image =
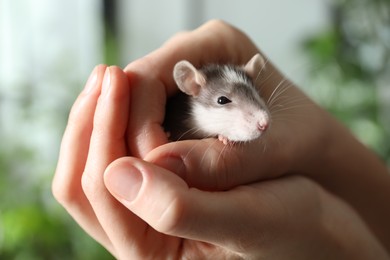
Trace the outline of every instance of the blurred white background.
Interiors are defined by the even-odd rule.
[[[328,24],[328,0],[302,0],[294,1],[278,0],[272,1],[260,0],[249,0],[239,1],[229,0],[193,1],[189,0],[145,1],[130,1],[122,0],[119,4],[124,6],[120,8],[121,25],[120,36],[122,40],[122,62],[127,63],[129,59],[134,59],[155,49],[175,33],[184,29],[192,29],[211,19],[222,19],[234,25],[247,33],[264,52],[284,71],[293,71],[303,75],[302,70],[306,69],[302,65],[304,58],[299,49],[302,39],[325,28]]]

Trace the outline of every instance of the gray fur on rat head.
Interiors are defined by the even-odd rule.
[[[180,90],[189,96],[189,118],[186,120],[188,129],[196,129],[197,134],[204,137],[217,136],[221,137],[225,140],[234,141],[249,141],[259,137],[267,128],[269,124],[269,114],[265,103],[260,96],[254,84],[252,79],[256,77],[264,65],[264,61],[260,54],[256,54],[245,66],[223,65],[207,65],[200,69],[196,69],[189,61],[181,61],[176,64],[174,68],[174,78]]]

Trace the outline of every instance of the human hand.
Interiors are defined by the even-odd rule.
[[[147,223],[142,237],[125,237],[131,241],[127,247],[119,248],[123,250],[122,256],[126,258],[193,259],[389,259],[387,254],[354,210],[341,200],[327,192],[317,184],[303,177],[293,176],[241,186],[223,192],[209,192],[190,187],[177,175],[155,165],[136,158],[121,158],[110,165],[104,174],[105,184],[113,196],[131,211]]]
[[[128,79],[121,69],[114,67],[108,68],[104,65],[99,65],[93,71],[84,89],[75,102],[70,113],[67,126],[63,138],[58,163],[52,186],[53,193],[55,197],[86,232],[110,251],[114,253],[114,247],[102,226],[112,219],[104,217],[104,212],[116,212],[122,208],[118,202],[108,193],[102,181],[102,173],[111,162],[119,158],[127,155],[127,149],[125,135],[128,120],[129,94]],[[97,200],[104,205],[111,205],[107,208],[100,207]],[[101,174],[101,180],[93,174]],[[123,208],[121,212],[129,212]]]
[[[173,56],[175,52],[182,59],[178,45],[172,54],[169,47],[161,56],[157,52],[158,59],[147,58],[137,61],[129,66],[126,77],[120,69],[115,67],[98,66],[87,83],[85,90],[81,93],[74,105],[70,114],[68,125],[63,138],[60,155],[55,177],[53,181],[53,193],[57,199],[86,231],[116,256],[116,248],[121,246],[123,242],[113,239],[124,230],[132,237],[140,234],[146,226],[143,221],[127,210],[109,194],[103,182],[103,173],[108,165],[117,159],[129,155],[144,156],[151,150],[159,145],[167,142],[165,134],[162,130],[161,125],[166,97],[174,92],[173,85],[169,84],[171,72],[169,66],[165,64],[165,60],[172,63],[172,67],[176,60]],[[220,27],[227,26],[218,22],[213,22],[191,36],[198,37],[205,47],[209,38],[208,27],[213,27],[214,31]],[[164,66],[166,74],[161,70],[146,71],[153,67],[153,62]],[[210,46],[210,52],[216,51],[220,39],[218,36]],[[222,59],[217,56],[205,56],[204,61]],[[114,217],[116,225],[111,227],[114,214],[126,217]],[[235,56],[237,63],[247,58]],[[132,222],[131,229],[123,227],[128,225],[128,221]],[[189,40],[184,35],[175,39]],[[146,109],[138,101],[146,101]],[[150,89],[150,85],[155,87],[152,92],[144,91]],[[251,50],[246,56],[250,57],[255,50]],[[228,51],[229,47],[225,46],[226,50],[233,54],[233,50]],[[200,54],[200,48],[197,53],[191,52],[193,55]],[[192,50],[186,49],[186,55]],[[150,140],[142,139],[150,136]],[[247,46],[249,51],[251,46]]]
[[[160,48],[143,58],[129,64],[125,70],[128,77],[132,79],[132,97],[127,138],[131,155],[139,157],[177,173],[191,186],[208,190],[224,190],[240,185],[291,174],[300,174],[312,179],[353,206],[390,251],[390,235],[389,228],[390,209],[388,201],[390,194],[390,176],[384,163],[379,160],[377,156],[365,147],[343,126],[301,92],[295,85],[290,82],[268,61],[260,74],[258,84],[261,96],[267,101],[271,114],[271,125],[265,134],[258,141],[230,146],[224,146],[215,139],[193,140],[169,143],[161,125],[163,121],[165,104],[167,97],[173,95],[177,90],[172,77],[173,66],[178,60],[186,59],[197,67],[212,62],[243,64],[259,51],[247,36],[232,26],[220,21],[211,21],[194,31],[182,33],[174,37]]]
[[[142,247],[144,240],[140,242],[144,230],[149,230],[148,225],[114,199],[107,190],[103,181],[103,173],[108,165],[117,159],[127,155],[136,155],[176,171],[191,185],[206,189],[221,190],[262,179],[278,176],[287,172],[293,172],[306,164],[313,168],[314,163],[309,160],[314,154],[305,155],[304,151],[313,151],[315,145],[324,142],[323,130],[326,132],[327,116],[317,106],[313,107],[315,112],[319,111],[319,124],[325,127],[317,134],[308,130],[298,133],[305,125],[298,121],[294,122],[301,127],[289,129],[288,121],[278,120],[281,125],[274,130],[266,142],[268,148],[271,141],[277,145],[258,156],[258,144],[252,143],[233,151],[226,149],[221,153],[225,146],[211,139],[195,141],[189,141],[167,144],[166,136],[161,127],[166,97],[176,92],[171,77],[170,69],[177,60],[186,58],[193,62],[196,57],[203,57],[201,63],[220,60],[226,62],[219,51],[227,37],[231,36],[232,44],[224,47],[227,53],[231,53],[232,61],[236,63],[244,63],[247,58],[239,55],[251,57],[257,50],[244,35],[227,25],[219,22],[212,22],[197,31],[180,35],[152,54],[129,65],[127,69],[127,80],[119,68],[111,68],[110,99],[99,98],[103,76],[104,66],[97,67],[96,87],[82,93],[73,108],[62,145],[60,158],[53,186],[53,191],[56,197],[87,232],[118,257],[122,249],[127,247],[129,241],[138,241],[134,248]],[[180,48],[183,43],[187,46],[194,40],[199,40],[199,47],[206,47],[211,40],[209,51],[215,54],[208,56],[195,46],[198,51],[191,52],[192,47]],[[265,80],[269,82],[280,82],[284,78],[275,70]],[[282,93],[294,96],[297,101],[301,92],[294,87],[290,87]],[[282,138],[286,131],[282,125],[288,125],[287,129],[292,130],[290,136],[297,139],[289,140]],[[184,166],[179,161],[179,167],[168,161],[167,158],[185,159]],[[306,131],[308,139],[299,146]],[[263,94],[271,96],[269,91],[265,86]],[[237,41],[245,43],[239,52],[239,45]],[[166,237],[159,233],[152,233],[157,237]],[[303,115],[311,117],[313,111]],[[234,169],[239,170],[240,174],[236,174]],[[125,228],[129,222],[133,224]],[[250,150],[255,153],[245,153]],[[135,159],[123,158],[130,161]],[[279,100],[285,99],[283,95]],[[110,177],[105,177],[108,182]]]
[[[98,66],[83,92],[79,96],[72,109],[62,143],[60,157],[53,185],[53,192],[56,198],[82,227],[116,257],[122,259],[168,258],[257,259],[303,259],[307,258],[358,259],[385,259],[384,253],[370,233],[354,212],[311,181],[300,177],[292,177],[242,186],[224,192],[209,192],[191,188],[176,174],[140,159],[126,157],[126,125],[129,85],[121,70],[115,67]],[[341,221],[343,229],[339,229]]]
[[[223,256],[234,256],[237,252],[223,249],[222,241],[214,241],[217,245],[210,245],[184,237],[195,236],[196,228],[183,237],[172,237],[175,225],[177,233],[180,226],[191,224],[187,222],[179,225],[178,221],[188,221],[197,222],[196,216],[204,214],[206,209],[212,210],[211,204],[205,208],[184,208],[198,202],[206,205],[213,194],[189,188],[178,176],[156,166],[132,159],[124,157],[127,153],[126,145],[127,109],[129,103],[128,82],[121,70],[115,67],[107,68],[101,65],[94,70],[84,90],[77,99],[71,111],[61,147],[60,156],[55,177],[53,181],[53,194],[87,233],[99,242],[116,257],[125,258],[156,256],[163,258],[171,256],[203,256],[211,254]],[[125,181],[129,174],[118,172],[118,164],[127,163],[126,172],[135,169],[129,162],[139,162],[134,166],[143,167],[144,175],[132,175],[137,179],[145,179],[143,203],[138,202],[138,206],[145,206],[159,210],[166,210],[167,214],[163,214],[165,220],[156,224],[160,212],[156,211],[154,217],[145,213],[135,211],[158,229],[166,234],[158,232],[112,197],[105,185],[117,196],[119,184],[115,182],[115,177],[124,177],[121,190],[132,195],[131,188],[136,189],[139,185]],[[198,239],[213,242],[219,231],[215,230],[209,237],[204,230],[199,230]],[[252,230],[245,239],[253,239],[257,239]],[[238,240],[231,249],[244,250],[238,248],[242,242]],[[221,194],[214,199],[228,202]],[[241,226],[234,226],[235,222],[228,222],[230,227],[236,229]],[[192,218],[180,215],[186,211]],[[205,222],[204,227],[210,230],[209,222]],[[231,243],[231,238],[225,233],[227,242]],[[106,171],[106,184],[102,178]],[[241,193],[238,188],[232,195]],[[214,221],[218,223],[218,216],[214,216]],[[244,224],[249,215],[241,220]],[[114,161],[110,169],[105,168]],[[163,203],[173,204],[172,208]],[[125,202],[122,196],[119,201]],[[254,213],[259,210],[254,207]],[[213,213],[209,212],[203,218]],[[168,195],[164,199],[163,194]],[[148,191],[151,187],[153,192]],[[226,198],[232,197],[227,194]]]

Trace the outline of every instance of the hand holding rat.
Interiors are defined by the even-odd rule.
[[[162,126],[166,97],[174,94],[177,90],[172,77],[173,66],[178,60],[187,59],[197,67],[210,62],[244,64],[258,51],[246,36],[234,28],[220,22],[211,22],[195,31],[178,35],[160,49],[128,66],[126,72],[131,86],[118,68],[110,68],[111,76],[104,80],[109,87],[100,93],[103,67],[98,67],[96,87],[82,93],[74,106],[64,138],[53,188],[55,195],[84,229],[115,255],[122,256],[130,251],[139,256],[151,249],[150,244],[157,251],[168,244],[178,245],[182,240],[153,231],[135,213],[153,225],[157,219],[149,219],[145,211],[125,202],[113,180],[116,173],[129,173],[132,165],[145,167],[144,185],[166,183],[162,187],[175,183],[180,185],[170,185],[173,193],[164,194],[169,188],[154,196],[155,200],[172,198],[185,193],[187,185],[167,171],[134,158],[123,158],[113,163],[117,159],[127,155],[141,157],[172,170],[180,175],[189,185],[205,189],[222,190],[292,172],[310,173],[310,177],[316,177],[320,183],[341,195],[358,209],[383,242],[386,235],[387,214],[378,214],[377,205],[369,203],[373,200],[385,205],[383,188],[389,183],[385,180],[375,185],[376,193],[366,193],[364,201],[356,192],[356,185],[360,183],[363,191],[370,190],[378,180],[376,176],[368,180],[358,174],[352,186],[339,171],[351,171],[351,161],[346,158],[346,164],[341,166],[329,160],[329,147],[334,148],[349,142],[356,148],[355,142],[324,112],[310,101],[295,87],[286,87],[284,78],[268,63],[267,73],[263,81],[262,92],[266,100],[279,89],[283,89],[283,95],[278,95],[274,104],[299,100],[305,103],[303,107],[295,106],[284,114],[281,106],[275,105],[280,112],[275,114],[272,129],[263,140],[230,149],[214,139],[167,143],[167,138]],[[369,156],[359,156],[368,154],[359,147],[351,153],[353,159],[366,157],[362,161],[366,166],[354,164],[356,169],[378,169],[378,163]],[[196,201],[194,196],[180,198],[175,202],[190,203]],[[154,172],[169,179],[157,183],[153,181]],[[287,121],[281,119],[292,115],[304,116],[302,120]],[[134,212],[129,211],[116,201],[106,189],[106,184],[114,196]],[[194,192],[207,202],[209,193]],[[233,214],[240,204],[240,199],[230,209]],[[250,216],[260,217],[259,212],[254,208]],[[109,164],[113,164],[106,173],[104,184],[103,174]],[[306,118],[310,118],[310,128],[304,123]],[[341,138],[343,144],[334,145]],[[385,210],[389,207],[384,205],[378,208]],[[182,222],[183,227],[192,223]],[[266,145],[266,153],[263,147],[261,141]],[[365,230],[363,225],[356,230]],[[336,138],[334,132],[342,134]],[[315,197],[308,192],[305,196]],[[344,149],[335,149],[340,153]],[[293,208],[298,205],[288,204]],[[188,241],[187,246],[195,241]],[[231,194],[237,194],[233,189]],[[214,249],[220,251],[219,246]]]
[[[211,22],[194,31],[180,34],[173,38],[158,50],[137,61],[130,64],[125,70],[133,85],[129,127],[127,139],[131,153],[179,174],[189,185],[204,189],[221,190],[249,183],[293,173],[298,173],[313,179],[327,189],[345,200],[354,207],[390,251],[390,233],[385,231],[390,217],[390,208],[387,200],[390,196],[390,177],[384,164],[352,136],[349,131],[314,103],[282,75],[267,61],[258,84],[263,100],[267,101],[268,108],[271,114],[272,126],[260,140],[237,146],[227,147],[214,139],[209,139],[168,143],[167,137],[161,126],[164,120],[164,111],[166,99],[178,91],[172,76],[173,67],[179,60],[188,60],[197,68],[209,63],[244,65],[255,54],[260,52],[255,45],[240,31],[222,22]]]
[[[316,145],[325,141],[326,123],[318,116],[325,113],[293,86],[267,61],[267,67],[261,75],[261,92],[263,100],[268,100],[273,119],[272,128],[264,139],[266,148],[257,142],[253,142],[228,150],[213,139],[169,143],[163,128],[164,112],[167,97],[172,96],[178,91],[172,75],[174,65],[179,61],[184,59],[199,67],[203,64],[213,63],[244,64],[248,62],[254,54],[259,53],[256,47],[246,36],[236,29],[221,22],[212,22],[195,31],[181,34],[173,38],[161,48],[141,59],[129,64],[125,70],[129,77],[133,86],[128,133],[128,142],[131,154],[159,164],[179,173],[186,170],[186,180],[189,184],[200,188],[213,189],[223,189],[267,178],[277,177],[290,171],[299,172],[304,166],[301,161],[309,160],[307,153],[314,150]],[[282,112],[288,110],[288,116],[303,114],[311,120],[311,129],[307,128],[300,118],[294,122],[283,120],[287,117]],[[200,166],[203,176],[198,174],[199,162],[202,162]],[[280,108],[280,103],[286,106],[284,110]]]
[[[88,233],[119,259],[215,258],[220,259],[238,258],[253,259],[269,258],[288,259],[316,258],[320,255],[326,258],[385,259],[385,254],[375,239],[356,214],[346,205],[311,181],[301,177],[292,177],[242,186],[223,192],[208,192],[190,188],[178,175],[139,159],[124,157],[127,153],[126,138],[129,98],[129,84],[123,72],[117,67],[98,66],[72,108],[67,128],[63,139],[59,161],[53,185],[53,191],[56,198]],[[360,250],[356,256],[355,245],[359,245]],[[347,226],[343,222],[347,216],[349,222]],[[345,227],[340,233],[339,225]]]

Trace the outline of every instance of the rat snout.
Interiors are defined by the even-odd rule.
[[[257,122],[257,126],[256,124],[257,129],[261,132],[263,132],[267,130],[269,126],[269,122],[268,115],[264,113],[261,113],[261,114]]]
[[[266,131],[269,125],[267,121],[263,122],[260,123],[259,121],[257,124],[257,129],[261,132],[262,132]]]

